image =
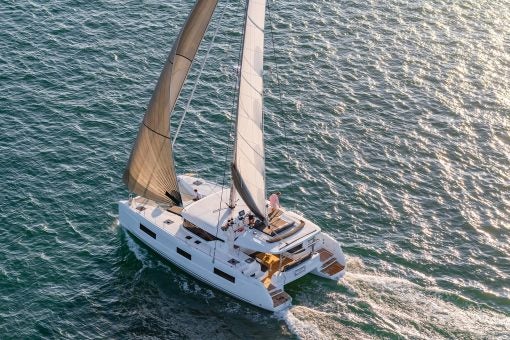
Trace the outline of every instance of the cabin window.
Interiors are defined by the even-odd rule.
[[[214,273],[219,276],[233,283],[235,283],[235,277],[228,274],[216,268],[214,268]]]
[[[153,238],[156,239],[156,233],[151,230],[145,226],[141,224],[140,225],[140,229],[147,234]]]
[[[289,253],[294,253],[303,248],[302,244],[299,245],[288,250]]]
[[[191,260],[192,257],[191,254],[190,254],[183,250],[177,247],[176,249],[177,253],[186,258],[189,260]]]

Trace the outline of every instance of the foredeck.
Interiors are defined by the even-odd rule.
[[[241,270],[247,266],[246,260],[251,257],[241,251],[229,252],[228,247],[224,239],[217,238],[213,235],[205,235],[203,230],[199,231],[192,230],[193,226],[186,226],[186,222],[181,215],[181,208],[175,207],[168,209],[159,206],[153,202],[143,198],[138,197],[132,201],[130,206],[128,200],[124,203],[148,221],[172,236],[186,243],[189,247],[200,251],[209,256],[212,256],[215,248],[215,260],[220,261],[229,266]]]

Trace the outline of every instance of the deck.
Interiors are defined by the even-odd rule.
[[[320,255],[320,261],[323,263],[321,267],[321,272],[330,276],[332,276],[342,271],[345,267],[336,260],[331,252],[323,248],[322,248],[317,251]]]

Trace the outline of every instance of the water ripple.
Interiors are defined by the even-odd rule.
[[[416,338],[504,338],[510,331],[510,184],[508,173],[510,166],[510,9],[506,0],[486,2],[429,0],[413,3],[402,1],[296,1],[270,2],[282,99],[280,106],[276,68],[269,32],[266,41],[266,133],[268,190],[281,190],[283,203],[311,218],[341,242],[349,258],[349,274],[340,285],[308,276],[288,286],[296,305],[284,315],[273,316],[239,302],[192,279],[151,252],[117,227],[117,200],[128,195],[120,180],[138,125],[169,48],[193,2],[93,2],[74,4],[59,0],[40,3],[7,0],[0,5],[3,20],[0,35],[0,170],[0,222],[0,334],[25,338],[118,338],[123,337],[186,338],[259,338],[411,337]],[[177,169],[221,181],[232,119],[232,105],[243,12],[238,2],[230,5],[176,146]],[[181,116],[198,71],[195,66],[177,104],[172,124]],[[197,63],[202,62],[206,44],[199,51]]]

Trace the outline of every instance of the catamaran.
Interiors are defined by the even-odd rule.
[[[217,0],[197,0],[178,36],[164,66],[141,124],[123,178],[131,194],[128,199],[119,201],[119,222],[126,230],[173,264],[200,280],[238,299],[270,311],[278,311],[290,307],[292,299],[284,290],[285,285],[309,273],[338,281],[345,273],[345,257],[338,241],[322,231],[320,227],[299,214],[278,206],[270,207],[266,198],[266,183],[263,126],[263,59],[266,0],[247,0],[240,66],[237,87],[237,113],[235,125],[235,138],[231,166],[231,185],[220,185],[194,175],[176,175],[170,131],[170,117],[196,54],[217,5]]]

